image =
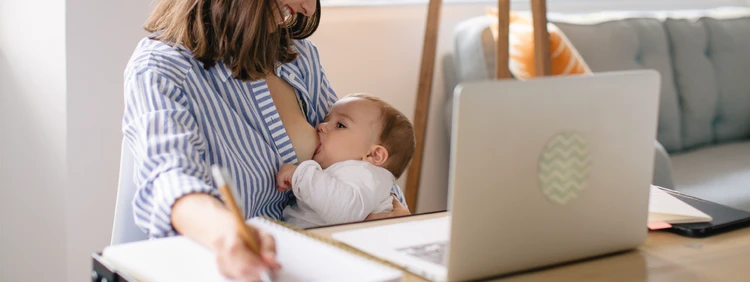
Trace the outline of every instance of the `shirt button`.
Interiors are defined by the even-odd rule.
[[[289,76],[290,80],[294,80],[296,79],[296,75],[293,73],[292,72]]]

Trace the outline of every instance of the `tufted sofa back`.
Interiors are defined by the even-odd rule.
[[[549,14],[549,19],[565,33],[594,72],[640,69],[654,69],[660,72],[662,80],[657,140],[670,152],[677,152],[713,144],[750,139],[750,8],[722,8],[709,10],[660,12],[615,12],[578,15]],[[495,55],[495,44],[489,29],[490,17],[477,17],[461,23],[454,32],[455,49],[452,62],[448,65],[456,83],[468,81],[491,79],[494,75]],[[456,85],[448,85],[450,91]]]

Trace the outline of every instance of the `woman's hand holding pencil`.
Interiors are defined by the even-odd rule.
[[[225,205],[231,214],[233,221],[227,224],[224,234],[216,243],[215,248],[220,272],[226,277],[243,281],[271,281],[269,273],[273,273],[281,267],[276,261],[275,254],[276,254],[275,241],[272,236],[245,223],[245,219],[241,215],[242,213],[236,204],[230,182],[231,178],[224,169],[214,166],[213,171],[215,183],[221,194]]]

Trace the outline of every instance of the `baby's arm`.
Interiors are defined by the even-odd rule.
[[[298,166],[291,164],[284,164],[279,170],[277,174],[277,190],[280,192],[284,192],[291,189],[292,178]]]
[[[364,220],[375,208],[374,198],[376,189],[372,174],[363,167],[351,166],[342,167],[335,170],[335,175],[328,170],[324,171],[315,161],[307,161],[300,164],[294,173],[292,180],[292,188],[297,199],[306,203],[328,224],[335,224],[352,222]]]

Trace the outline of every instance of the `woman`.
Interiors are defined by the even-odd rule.
[[[241,240],[228,212],[219,200],[210,175],[210,166],[216,163],[232,171],[245,217],[262,216],[281,219],[283,208],[293,200],[292,193],[277,193],[274,180],[278,169],[284,163],[296,163],[311,159],[318,142],[315,126],[321,122],[337,98],[332,89],[320,64],[316,47],[305,39],[317,29],[320,17],[320,2],[313,0],[161,0],[144,27],[152,34],[140,42],[125,70],[125,95],[126,103],[123,132],[135,156],[138,190],[133,204],[136,222],[151,238],[183,234],[214,250],[221,272],[230,279],[255,280],[258,272],[276,268],[274,239],[265,234],[258,234],[264,250],[260,258],[255,256]],[[408,214],[408,210],[394,198],[394,212],[372,217],[386,217]],[[400,201],[404,199],[399,188],[394,186],[393,192]]]

